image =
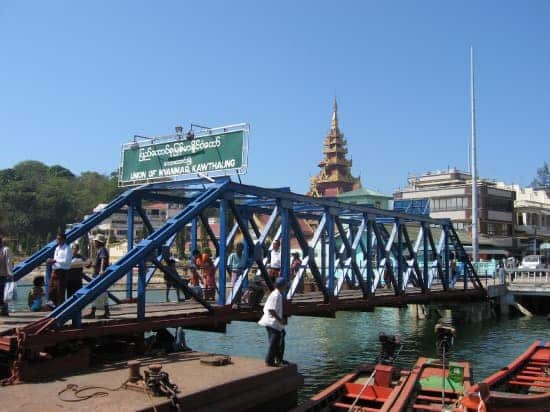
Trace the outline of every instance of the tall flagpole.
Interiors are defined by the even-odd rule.
[[[474,51],[472,45],[470,48],[470,75],[471,109],[471,164],[472,186],[472,257],[474,262],[479,261],[479,242],[478,238],[479,230],[479,218],[478,214],[479,210],[478,205],[477,174],[477,158],[476,135],[476,122],[475,99],[475,88],[474,65]]]

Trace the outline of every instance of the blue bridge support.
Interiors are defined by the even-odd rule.
[[[210,243],[214,246],[217,271],[217,307],[229,307],[237,303],[252,273],[258,275],[269,289],[273,288],[267,266],[267,255],[274,239],[281,239],[282,260],[281,275],[290,281],[287,300],[292,301],[300,291],[299,285],[308,277],[320,293],[326,305],[341,298],[344,289],[357,289],[365,301],[374,300],[381,289],[390,288],[395,296],[405,296],[411,287],[428,295],[435,285],[446,291],[454,288],[456,280],[450,272],[450,252],[464,265],[462,289],[483,291],[483,287],[449,220],[432,219],[424,215],[413,215],[296,194],[284,189],[269,189],[232,182],[227,179],[218,179],[213,183],[201,181],[160,183],[145,185],[128,191],[117,197],[102,210],[90,216],[67,232],[68,242],[75,241],[115,212],[126,209],[128,226],[128,253],[107,268],[104,275],[96,277],[47,316],[47,321],[30,328],[35,331],[62,327],[70,320],[74,326],[80,325],[82,310],[101,294],[123,279],[127,298],[133,298],[133,272],[137,273],[137,299],[136,320],[147,318],[146,291],[154,272],[159,269],[190,297],[195,298],[210,313],[215,313],[214,303],[203,300],[167,265],[168,251],[178,233],[190,226],[191,250],[198,247],[199,225]],[[142,207],[143,201],[161,201],[180,204],[182,209],[159,228],[153,227]],[[237,239],[243,241],[248,262],[246,269],[233,285],[227,284],[227,260]],[[21,279],[53,254],[56,245],[52,242],[13,269],[16,279]],[[139,216],[149,235],[138,243],[134,243],[134,220]],[[303,258],[302,265],[295,274],[290,274],[291,251],[299,251]],[[207,216],[218,216],[219,230],[212,227]]]

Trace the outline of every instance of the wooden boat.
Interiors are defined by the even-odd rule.
[[[353,410],[355,412],[366,412],[393,411],[392,406],[399,396],[403,386],[408,377],[408,371],[400,371],[394,366],[379,364],[375,365],[364,365],[354,372],[346,375],[313,397],[309,401],[293,410],[293,412],[320,412]]]
[[[365,412],[388,411],[402,412],[423,411],[463,411],[458,402],[464,394],[471,391],[471,376],[470,367],[467,362],[445,362],[435,359],[419,358],[411,371],[401,371],[390,365],[396,358],[395,350],[399,343],[398,338],[381,333],[379,337],[382,347],[379,364],[361,369],[344,377],[313,397],[305,404],[294,411],[342,411]],[[435,329],[438,349],[444,359],[450,352],[456,332],[454,328],[438,324]]]
[[[550,341],[536,341],[521,355],[506,367],[493,374],[476,385],[472,389],[462,401],[463,406],[469,411],[483,410],[500,412],[541,411],[550,411]]]
[[[447,362],[444,369],[440,360],[420,357],[411,371],[399,371],[393,366],[379,365],[364,367],[355,372],[348,374],[313,397],[307,402],[292,412],[335,411],[371,412],[382,411],[402,412],[423,411],[439,412],[443,411],[464,412],[459,401],[466,392],[472,392],[470,363],[464,362]],[[370,378],[374,370],[374,378]]]
[[[398,398],[392,406],[392,411],[428,411],[435,412],[448,411],[459,412],[463,411],[460,401],[465,393],[471,392],[472,385],[471,380],[471,370],[468,362],[447,362],[443,365],[442,360],[420,357],[415,364],[408,377]]]

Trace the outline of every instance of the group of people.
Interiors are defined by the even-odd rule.
[[[64,233],[58,233],[56,238],[57,244],[55,249],[53,258],[49,258],[46,263],[52,267],[52,275],[49,283],[48,298],[51,303],[50,306],[56,307],[65,301],[65,299],[73,295],[76,291],[82,287],[82,266],[73,268],[73,258],[84,263],[84,258],[80,255],[78,245],[74,244],[72,247],[68,244]],[[29,302],[33,301],[32,306],[40,308],[38,304],[44,296],[39,296],[39,290],[44,284],[44,278],[41,276],[35,278],[33,282],[35,288],[33,289],[34,293],[29,294]]]
[[[215,277],[216,267],[212,258],[209,250],[205,250],[202,254],[197,248],[192,253],[192,257],[190,267],[190,277],[183,280],[190,288],[196,296],[209,300],[215,300],[216,284]],[[180,289],[171,276],[165,273],[164,278],[166,286],[166,302],[169,302],[169,292],[171,288],[175,289],[178,302],[184,300],[180,295]],[[173,274],[177,276],[176,261],[172,257],[168,261],[168,266]]]
[[[272,245],[272,249],[269,254],[268,261],[268,273],[273,283],[275,283],[276,279],[280,276],[281,270],[281,252],[280,248],[281,244],[279,239],[274,240]],[[299,272],[302,266],[302,261],[298,252],[291,253],[292,259],[290,266],[290,275],[293,279]],[[297,291],[299,293],[303,292],[303,277],[298,286]]]
[[[46,263],[51,266],[52,272],[47,291],[44,291],[45,282],[43,276],[36,276],[33,280],[33,286],[29,292],[27,299],[28,306],[31,311],[48,311],[60,305],[68,298],[75,294],[83,285],[83,267],[90,267],[92,262],[81,255],[78,244],[68,245],[65,233],[59,232],[56,237],[57,244],[52,258],[47,259]],[[8,305],[4,300],[4,290],[7,283],[13,279],[13,261],[10,249],[4,245],[2,237],[0,235],[0,316],[9,316]],[[103,234],[99,234],[93,239],[97,250],[94,267],[94,277],[103,275],[109,263],[109,253],[105,245],[107,240]],[[104,308],[104,313],[102,317],[109,318],[109,311],[107,293],[104,293],[93,302],[91,312],[85,317],[90,318],[95,317],[96,307],[100,306]]]
[[[53,258],[47,259],[47,264],[52,265],[52,275],[49,283],[48,296],[49,301],[44,304],[45,295],[42,289],[43,284],[43,277],[36,277],[33,282],[34,287],[29,294],[28,302],[31,310],[47,310],[61,305],[65,300],[73,295],[83,286],[82,279],[84,267],[90,267],[93,263],[81,256],[78,244],[73,244],[72,248],[68,245],[65,233],[59,232],[56,238],[57,243]],[[109,263],[109,252],[107,248],[105,235],[97,234],[94,239],[96,252],[93,277],[102,276]],[[107,292],[104,292],[93,302],[90,313],[83,317],[90,319],[95,317],[96,307],[102,307],[104,312],[101,318],[106,318],[110,317]]]
[[[44,285],[44,276],[34,277],[33,286],[28,297],[29,308],[33,311],[48,310],[60,304],[82,287],[82,272],[84,267],[92,264],[79,253],[78,245],[69,246],[64,233],[59,233],[56,238],[57,244],[53,257],[46,261],[53,268],[46,302],[46,294],[43,289]],[[268,297],[263,309],[263,315],[258,324],[266,328],[268,335],[268,352],[264,362],[269,366],[279,366],[287,363],[283,357],[284,353],[285,327],[287,319],[283,314],[284,293],[287,287],[287,281],[280,275],[280,243],[277,239],[273,245],[274,252],[270,257],[270,276],[278,275],[273,280],[275,287]],[[206,252],[202,254],[197,249],[193,253],[193,258],[189,283],[196,293],[200,293],[197,289],[204,285],[204,295],[206,299],[214,299],[216,286],[215,279],[216,268],[210,254]],[[0,316],[8,316],[8,307],[4,300],[4,289],[7,282],[13,279],[13,263],[10,250],[4,244],[0,235]],[[104,275],[109,263],[109,253],[106,245],[105,235],[99,234],[93,239],[97,250],[94,265],[94,277]],[[243,244],[239,243],[228,259],[227,269],[234,284],[247,266],[247,259],[243,252]],[[103,307],[104,313],[101,317],[106,319],[110,316],[107,291],[94,300],[91,311],[85,318],[92,318],[96,316],[96,307]],[[292,271],[297,273],[301,264],[298,256],[294,255]],[[175,270],[175,262],[172,258],[169,263]],[[179,290],[178,285],[169,284]]]

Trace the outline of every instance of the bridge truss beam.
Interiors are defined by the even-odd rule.
[[[452,249],[465,268],[464,289],[484,290],[449,220],[432,219],[424,216],[410,215],[359,205],[346,204],[332,199],[314,198],[279,189],[269,189],[235,183],[223,178],[212,184],[201,181],[160,183],[142,186],[128,191],[114,199],[106,208],[73,227],[67,234],[68,241],[74,241],[89,232],[103,220],[116,212],[127,210],[129,223],[133,224],[134,210],[141,217],[149,235],[136,244],[128,242],[128,253],[108,267],[104,275],[98,276],[48,315],[49,322],[30,327],[33,331],[62,326],[71,319],[74,325],[79,325],[82,310],[126,275],[127,297],[132,297],[131,272],[138,269],[137,320],[146,318],[145,291],[156,268],[161,269],[178,287],[201,303],[213,315],[216,309],[176,279],[176,274],[167,268],[168,251],[179,233],[191,224],[191,247],[197,248],[198,230],[197,221],[201,222],[205,237],[215,250],[215,265],[218,269],[218,306],[237,304],[247,282],[249,273],[258,273],[269,289],[274,288],[267,269],[267,255],[274,239],[281,239],[282,266],[281,275],[291,281],[287,299],[293,300],[308,271],[326,304],[340,298],[344,285],[361,290],[363,299],[374,302],[379,287],[391,288],[396,297],[407,295],[409,289],[429,295],[434,282],[440,283],[445,291],[453,289],[458,274],[450,272],[449,256]],[[145,201],[159,200],[182,205],[182,210],[159,228],[154,228],[141,205]],[[227,292],[227,260],[235,242],[244,241],[247,260],[246,268]],[[51,242],[14,270],[18,280],[53,254],[55,245]],[[290,272],[292,248],[302,251],[303,263],[294,273]],[[208,216],[217,210],[218,228],[213,227]],[[439,242],[436,247],[433,232],[439,232]],[[415,230],[417,234],[413,244],[411,235]]]

